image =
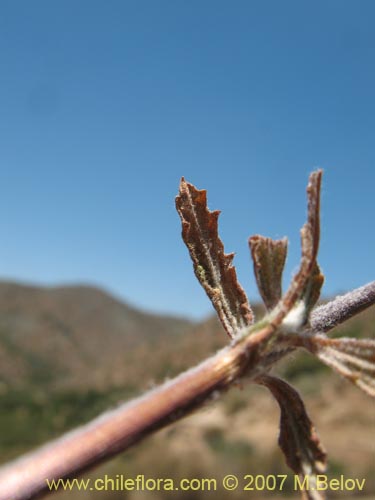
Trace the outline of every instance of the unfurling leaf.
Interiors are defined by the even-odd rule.
[[[319,335],[312,335],[308,340],[307,348],[313,353],[322,361],[340,374],[348,379],[369,395],[375,398],[375,340],[367,339],[344,338],[332,339],[323,334]]]
[[[307,319],[311,311],[317,302],[320,296],[321,289],[323,285],[324,281],[324,276],[321,272],[319,265],[315,261],[315,265],[308,280],[306,284],[305,289],[302,294],[302,297],[305,304],[306,314],[306,319]]]
[[[254,272],[260,294],[268,310],[273,309],[279,301],[281,297],[282,287],[282,275],[285,263],[287,252],[287,239],[275,240],[259,235],[255,235],[249,238],[249,244],[252,256],[254,267]]]
[[[281,412],[280,421],[280,425],[279,444],[285,456],[288,465],[301,478],[301,484],[309,484],[308,490],[304,491],[304,497],[310,500],[320,500],[324,498],[322,492],[313,490],[316,485],[316,475],[324,472],[326,468],[326,454],[323,448],[313,425],[307,413],[303,402],[296,390],[286,382],[276,377],[265,375],[258,379],[257,382],[267,387],[276,399],[280,407]],[[302,482],[307,477],[306,483]]]
[[[209,297],[228,335],[233,338],[241,329],[252,324],[254,320],[253,314],[245,292],[237,280],[235,268],[232,264],[234,254],[225,254],[223,244],[218,235],[218,221],[219,211],[211,211],[207,208],[206,191],[197,189],[182,178],[180,186],[179,194],[176,198],[176,207],[182,222],[182,237],[188,248],[194,267],[195,274]]]
[[[287,291],[277,305],[272,315],[272,324],[276,329],[297,303],[297,308],[301,304],[303,305],[302,312],[299,316],[301,326],[307,319],[307,310],[304,298],[304,293],[307,289],[310,279],[314,291],[313,295],[315,298],[318,288],[317,282],[314,284],[313,276],[316,272],[317,265],[316,260],[319,245],[320,231],[320,190],[321,186],[322,170],[317,170],[310,175],[307,188],[308,208],[308,214],[307,221],[301,230],[301,243],[302,251],[300,267],[297,273],[293,278],[291,283]],[[311,302],[311,296],[308,301]]]

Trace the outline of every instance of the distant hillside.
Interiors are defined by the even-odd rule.
[[[201,323],[142,312],[119,301],[99,289],[83,286],[51,288],[33,287],[0,282],[0,464],[92,418],[101,412],[192,366],[228,342],[228,338],[214,316]],[[94,478],[105,472],[112,476],[125,470],[129,477],[141,474],[152,477],[169,477],[172,472],[183,477],[222,477],[228,473],[245,474],[290,474],[277,447],[278,407],[266,390],[244,382],[204,409],[150,438],[138,447],[123,454],[92,472]],[[373,445],[371,440],[375,427],[373,402],[359,390],[336,375],[310,355],[298,353],[283,361],[277,370],[303,393],[307,407],[330,454],[330,473],[367,478],[366,494],[375,494],[375,488],[370,479],[373,475]],[[373,307],[349,321],[335,331],[337,335],[373,337],[375,332],[375,308]],[[123,498],[123,493],[101,492],[89,498],[112,500]],[[81,500],[82,493],[65,493],[55,495],[62,500]],[[222,497],[233,500],[243,498],[239,491]],[[138,493],[139,500],[149,500],[146,494]],[[256,317],[262,317],[261,308],[255,307]],[[173,499],[187,499],[173,491]],[[206,496],[197,494],[193,499],[200,500]],[[290,498],[286,491],[283,499]]]
[[[201,323],[195,323],[181,318],[151,314],[131,307],[98,288],[87,286],[40,287],[4,282],[0,282],[0,382],[11,388],[22,388],[34,386],[48,390],[75,388],[102,390],[112,387],[142,389],[157,381],[173,375],[197,362],[227,343],[228,337],[214,316]],[[259,312],[257,305],[254,311]]]
[[[175,338],[192,329],[192,322],[174,317],[160,316],[142,312],[123,303],[97,288],[86,286],[74,286],[53,288],[28,286],[11,283],[0,282],[0,381],[13,386],[20,386],[34,382],[43,385],[98,387],[124,382],[127,361],[130,353],[146,344],[149,347],[158,345],[162,337],[173,342]]]
[[[214,316],[201,323],[195,323],[176,317],[154,315],[129,306],[100,289],[88,286],[40,287],[23,285],[14,283],[0,282],[0,384],[10,389],[36,387],[48,391],[73,389],[106,391],[110,386],[134,391],[141,390],[166,377],[170,377],[194,364],[227,343],[228,337]],[[348,322],[337,331],[341,334],[352,336],[361,335],[374,336],[374,313],[373,308]],[[287,362],[287,372],[293,373],[300,368]],[[258,318],[263,315],[262,307],[255,306],[254,310]]]

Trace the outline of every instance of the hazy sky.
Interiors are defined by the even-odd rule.
[[[257,299],[247,243],[248,236],[257,232],[273,237],[289,236],[291,243],[286,276],[288,280],[299,261],[299,230],[305,218],[305,188],[309,171],[320,165],[325,171],[322,204],[322,235],[320,261],[326,276],[325,294],[334,294],[374,279],[375,101],[375,1],[250,1],[191,0],[77,1],[1,1],[0,12],[0,278],[46,284],[93,283],[142,308],[200,317],[212,311],[208,300],[195,279],[188,254],[180,236],[180,221],[173,205],[181,175],[201,188],[207,188],[210,208],[221,209],[221,235],[227,251],[235,251],[238,274],[251,299]]]

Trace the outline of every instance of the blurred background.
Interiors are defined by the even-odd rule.
[[[299,261],[299,229],[305,220],[305,188],[310,170],[323,167],[321,265],[326,274],[324,299],[371,281],[375,250],[374,217],[375,56],[374,5],[373,1],[240,1],[94,1],[4,1],[0,7],[0,266],[0,462],[7,461],[191,366],[226,343],[226,336],[212,315],[210,304],[194,276],[173,203],[181,176],[208,192],[209,208],[222,210],[219,229],[227,252],[234,251],[238,275],[253,304],[259,304],[246,240],[254,232],[277,238],[287,235],[290,242],[285,284]],[[106,473],[159,477],[222,477],[227,474],[288,472],[277,446],[278,407],[263,388],[247,387],[230,391],[224,398],[92,472],[94,478]],[[366,495],[374,495],[374,447],[368,434],[375,432],[374,407],[365,396],[306,355],[283,362],[279,371],[300,389],[330,457],[329,474],[368,478]],[[352,336],[374,336],[374,308],[343,326],[340,333]],[[100,493],[100,498],[152,498],[142,493]],[[99,499],[98,493],[61,493],[61,499]],[[201,499],[209,493],[191,492],[180,497]],[[235,491],[227,498],[241,498]]]

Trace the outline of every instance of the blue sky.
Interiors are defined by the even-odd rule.
[[[289,236],[290,244],[286,282],[299,261],[299,229],[305,218],[305,188],[309,172],[318,166],[325,170],[322,203],[322,233],[320,262],[326,274],[325,294],[338,293],[374,279],[375,97],[375,33],[373,27],[374,1],[238,1],[203,0],[59,1],[1,1],[0,15],[0,278],[40,284],[87,283],[98,285],[141,308],[201,318],[212,311],[194,276],[189,258],[180,236],[180,223],[173,204],[181,176],[208,191],[209,207],[222,210],[219,229],[227,251],[234,251],[239,278],[252,300],[258,299],[246,239],[255,232],[274,237]]]

